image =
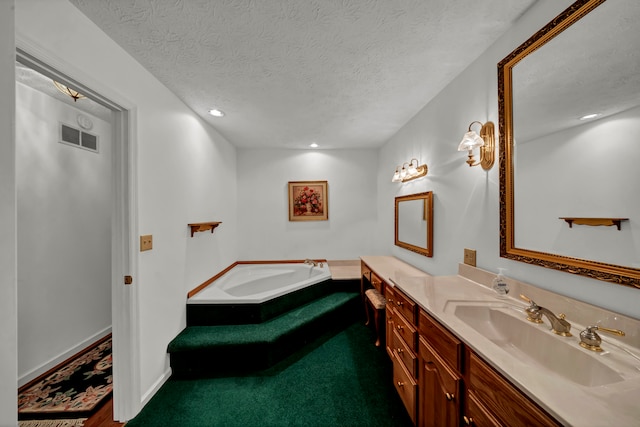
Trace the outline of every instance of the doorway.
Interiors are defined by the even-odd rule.
[[[129,419],[139,411],[138,357],[136,311],[137,292],[133,286],[125,285],[125,277],[134,276],[135,264],[131,229],[134,205],[130,182],[132,174],[131,113],[129,109],[96,92],[64,74],[64,65],[50,66],[19,48],[16,53],[17,104],[16,109],[16,161],[21,170],[17,170],[18,208],[25,213],[18,219],[18,299],[18,359],[23,361],[21,354],[38,350],[21,345],[26,341],[19,331],[24,330],[39,336],[31,346],[51,344],[55,339],[20,315],[20,306],[29,306],[30,310],[43,310],[59,317],[58,331],[64,351],[45,357],[45,361],[35,358],[26,360],[27,366],[19,371],[20,383],[40,373],[68,352],[110,332],[113,338],[113,397],[114,419],[118,421]],[[53,80],[80,93],[84,98],[80,100],[67,99],[54,85]],[[38,104],[32,116],[28,111],[31,101]],[[41,103],[54,105],[56,113],[42,107]],[[25,132],[31,141],[27,146],[22,146]],[[26,74],[33,80],[28,83],[23,79]],[[78,144],[74,138],[75,130],[79,134]]]

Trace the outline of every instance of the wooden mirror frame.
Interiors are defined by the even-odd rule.
[[[578,0],[501,61],[498,65],[499,136],[500,212],[500,256],[506,258],[539,266],[585,276],[595,279],[633,287],[640,289],[640,269],[526,249],[514,247],[514,161],[513,157],[514,145],[512,83],[512,70],[517,63],[555,37],[605,1],[606,0]]]
[[[399,196],[395,198],[395,234],[394,241],[395,245],[401,247],[428,257],[433,257],[433,191],[404,196]],[[427,226],[426,247],[421,247],[405,242],[399,241],[399,203],[405,201],[420,200],[424,200],[424,207],[426,216]]]

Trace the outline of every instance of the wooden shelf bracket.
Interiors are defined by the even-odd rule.
[[[597,218],[575,217],[559,217],[568,223],[571,229],[574,223],[578,225],[601,226],[611,226],[615,225],[619,231],[621,228],[621,222],[629,219],[627,218]]]
[[[212,235],[215,229],[215,228],[219,226],[222,222],[204,222],[200,223],[194,223],[188,224],[191,230],[191,237],[193,237],[194,233],[197,232],[202,232],[206,231],[211,230]]]

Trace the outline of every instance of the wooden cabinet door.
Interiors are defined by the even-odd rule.
[[[456,427],[460,425],[461,406],[460,402],[462,390],[462,379],[460,375],[447,366],[445,362],[440,359],[422,336],[419,341],[419,406],[418,413],[419,425],[425,427]]]

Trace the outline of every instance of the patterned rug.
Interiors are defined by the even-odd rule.
[[[19,390],[18,397],[18,420],[36,419],[75,418],[87,417],[103,403],[104,399],[111,395],[113,389],[112,378],[112,342],[110,335],[87,350],[66,362],[54,371],[45,375]]]
[[[80,418],[78,419],[70,419],[48,420],[37,420],[19,421],[19,427],[80,427],[84,425],[84,421],[86,421],[86,418]]]

